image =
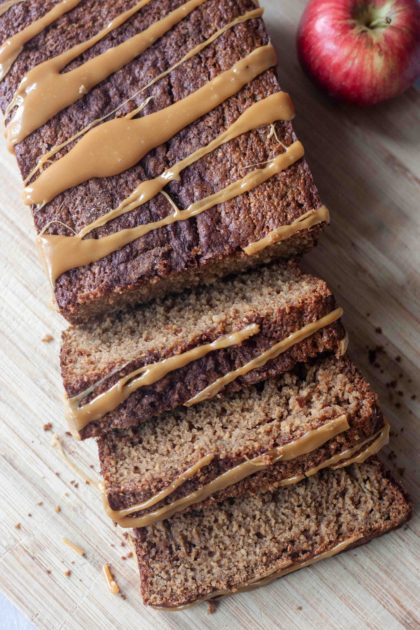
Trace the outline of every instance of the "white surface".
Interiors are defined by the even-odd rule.
[[[0,628],[3,630],[36,630],[32,623],[28,621],[21,611],[19,611],[0,591]]]

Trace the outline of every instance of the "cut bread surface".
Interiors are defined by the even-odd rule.
[[[177,504],[181,510],[204,499],[206,494],[218,500],[254,489],[271,486],[273,478],[284,483],[296,481],[318,467],[339,462],[341,454],[356,451],[377,438],[385,427],[376,396],[366,381],[348,358],[323,357],[310,364],[300,364],[292,371],[230,395],[208,401],[198,406],[169,412],[135,428],[110,432],[98,440],[101,468],[105,486],[105,497],[111,516],[123,526],[140,526],[167,517]]]
[[[145,603],[156,607],[173,608],[184,606],[198,601],[254,587],[320,559],[368,541],[401,525],[410,517],[411,507],[406,495],[374,457],[360,466],[355,465],[334,471],[326,470],[293,486],[265,493],[254,492],[213,505],[197,506],[186,513],[177,515],[168,520],[136,531],[136,547],[141,576],[141,592]]]
[[[217,281],[206,287],[196,288],[177,296],[171,296],[143,306],[129,309],[83,326],[71,327],[64,333],[61,354],[62,375],[67,396],[71,399],[86,395],[80,402],[81,407],[113,386],[122,378],[146,366],[151,366],[175,356],[185,357],[187,352],[220,340],[223,336],[242,331],[251,325],[255,325],[255,333],[247,340],[207,354],[165,375],[156,382],[139,388],[120,404],[100,418],[80,428],[82,437],[96,435],[114,428],[133,426],[186,403],[220,378],[261,356],[282,340],[292,339],[277,357],[233,380],[223,391],[235,390],[291,369],[298,362],[303,362],[323,352],[341,353],[344,336],[334,298],[324,281],[301,272],[295,261],[285,264],[276,264],[245,274]],[[308,326],[312,329],[306,338],[296,343],[293,337]],[[328,325],[317,324],[332,315],[334,320]]]

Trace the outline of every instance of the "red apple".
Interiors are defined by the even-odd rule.
[[[420,9],[417,0],[309,0],[301,20],[298,33],[298,52],[302,66],[318,85],[337,98],[362,105],[372,105],[400,94],[412,84],[420,74]]]

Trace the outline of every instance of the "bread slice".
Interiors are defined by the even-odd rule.
[[[141,527],[166,518],[210,497],[217,500],[267,488],[294,483],[324,467],[342,464],[356,455],[359,461],[383,446],[387,438],[387,430],[375,395],[366,381],[348,358],[319,358],[311,365],[300,364],[290,372],[225,397],[208,401],[198,406],[174,411],[131,429],[109,432],[98,441],[99,454],[105,487],[105,505],[110,516],[123,527]]]
[[[180,405],[196,403],[221,391],[233,391],[291,369],[297,362],[304,362],[323,352],[342,353],[345,333],[339,321],[341,312],[325,282],[302,272],[294,261],[218,281],[207,287],[195,288],[184,294],[168,298],[78,327],[72,327],[64,333],[61,354],[62,374],[66,393],[70,400],[72,428],[84,438],[102,433],[111,429],[133,426]]]
[[[319,195],[306,161],[299,158],[295,163],[249,191],[210,208],[198,215],[149,232],[94,262],[71,268],[60,274],[54,285],[56,302],[62,314],[72,322],[80,321],[124,304],[143,301],[280,257],[289,257],[313,247],[326,221],[325,217],[254,255],[247,255],[243,249],[279,228],[290,226],[321,206]],[[269,37],[254,0],[204,0],[191,10],[192,0],[147,0],[130,18],[76,58],[64,69],[69,72],[157,24],[173,10],[185,8],[185,16],[158,37],[150,38],[144,51],[91,89],[81,82],[76,101],[49,118],[14,147],[21,172],[27,184],[26,195],[27,201],[39,174],[57,183],[54,166],[87,137],[82,131],[94,123],[99,127],[138,108],[137,118],[152,115],[191,95],[256,50],[269,44]],[[208,98],[208,112],[147,153],[137,164],[112,177],[94,176],[65,190],[44,204],[32,205],[37,234],[71,236],[78,233],[127,199],[140,183],[160,176],[164,171],[216,139],[256,102],[280,92],[274,62],[216,108]],[[85,239],[104,237],[146,223],[152,223],[173,212],[171,202],[182,209],[229,186],[284,151],[296,138],[290,120],[279,111],[277,120],[246,132],[216,148],[187,168],[164,188],[172,200],[161,194],[89,233]],[[0,107],[5,113],[27,71],[93,37],[130,7],[141,3],[122,0],[85,0],[79,3],[73,1],[64,13],[29,40],[20,52],[0,85]],[[58,3],[32,2],[29,10],[26,3],[17,3],[0,16],[0,36],[2,42],[29,26]],[[9,132],[21,128],[13,120],[13,107],[5,120],[12,123]],[[93,157],[85,155],[86,170],[97,162]],[[63,144],[60,151],[52,155],[50,150]],[[50,94],[44,103],[49,106],[54,100]],[[117,154],[121,147],[115,142],[113,154]],[[33,107],[31,115],[46,107]],[[38,164],[42,167],[31,177]],[[52,80],[49,89],[56,88]]]
[[[410,517],[411,509],[409,501],[400,487],[375,458],[363,464],[337,470],[326,470],[293,486],[264,493],[255,492],[202,508],[198,506],[186,513],[176,515],[170,519],[136,531],[136,548],[141,578],[141,592],[145,603],[156,607],[173,608],[186,606],[198,601],[257,587],[283,575],[371,540],[404,523]]]

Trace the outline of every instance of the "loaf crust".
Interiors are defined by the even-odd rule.
[[[319,196],[305,159],[252,191],[194,218],[154,231],[94,264],[64,273],[55,284],[55,296],[59,310],[69,321],[78,322],[127,303],[141,302],[268,261],[278,257],[288,257],[310,249],[318,238],[322,225],[315,226],[254,256],[247,257],[241,249],[279,226],[289,224],[308,211],[320,207]],[[95,88],[82,99],[59,114],[16,146],[16,157],[24,179],[45,151],[68,138],[95,119],[109,112],[160,72],[171,66],[186,52],[238,16],[255,8],[254,0],[208,0],[134,61]],[[139,181],[157,176],[166,168],[216,137],[256,100],[280,90],[275,70],[269,70],[250,83],[241,92],[149,154],[135,167],[116,177],[92,180],[65,192],[41,209],[33,208],[36,229],[51,234],[71,234],[118,205],[135,187]],[[232,28],[201,53],[160,81],[146,93],[132,99],[123,113],[141,104],[147,96],[153,96],[141,114],[149,114],[184,97],[256,48],[269,42],[262,19],[255,19]],[[166,189],[179,208],[185,208],[194,201],[218,190],[249,172],[249,166],[266,161],[281,150],[274,135],[267,140],[269,128],[263,128],[233,140],[186,170],[180,181],[171,183]],[[37,64],[90,37],[128,6],[126,0],[86,0],[32,40],[23,50],[0,86],[0,105],[4,113],[24,73]],[[152,0],[134,18],[87,52],[67,69],[125,40],[181,4],[183,0]],[[33,0],[14,6],[0,18],[0,42],[20,30],[53,6],[53,0]],[[157,220],[172,210],[164,195],[159,195],[149,203],[93,232],[93,236],[100,236],[141,223]],[[290,145],[296,138],[291,123],[275,124],[277,137],[283,145]]]

